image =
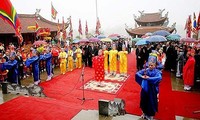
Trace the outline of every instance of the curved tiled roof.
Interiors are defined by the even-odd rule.
[[[132,36],[137,35],[143,35],[149,32],[153,33],[154,32],[160,30],[165,30],[171,33],[175,30],[175,28],[160,26],[143,26],[133,29],[126,29],[126,30],[129,34],[130,35]]]
[[[35,20],[35,14],[18,14],[19,20],[20,18],[21,26],[22,28],[21,33],[32,33],[35,31],[31,30],[28,30],[27,27],[30,26],[34,26],[36,25]],[[39,15],[37,20],[36,20],[39,26],[39,27],[46,28],[50,28],[50,31],[57,31],[57,23],[53,22],[50,21],[46,19]],[[15,33],[14,28],[7,23],[7,22],[2,19],[0,19],[0,34],[8,34]],[[65,26],[68,27],[68,26],[67,22]],[[59,24],[60,26],[63,24]]]
[[[168,18],[166,17],[161,17],[163,16],[159,13],[144,13],[144,14],[139,17],[140,18],[135,19],[136,22],[143,23],[152,23],[159,22],[163,22]]]

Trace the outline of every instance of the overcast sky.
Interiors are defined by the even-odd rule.
[[[125,30],[125,23],[130,27],[134,27],[135,22],[134,21],[133,14],[139,17],[140,13],[138,12],[143,10],[147,13],[157,12],[161,9],[165,9],[163,15],[169,12],[168,16],[169,18],[169,26],[171,26],[175,21],[177,30],[180,35],[185,36],[184,26],[187,19],[189,15],[193,15],[195,11],[197,18],[200,11],[200,0],[97,0],[98,6],[98,15],[100,19],[101,25],[101,30],[107,35],[114,33],[116,33],[128,35]],[[51,1],[53,5],[58,12],[57,18],[62,22],[62,16],[64,16],[66,22],[67,17],[72,16],[72,22],[75,33],[78,31],[79,18],[81,19],[83,32],[84,34],[85,24],[86,19],[88,23],[89,32],[94,32],[96,24],[96,7],[95,0],[10,0],[19,14],[34,14],[37,9],[41,9],[40,15],[44,17],[49,20],[51,20]]]

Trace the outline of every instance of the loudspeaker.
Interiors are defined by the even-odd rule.
[[[99,115],[103,115],[108,116],[109,114],[109,102],[111,101],[107,100],[99,99],[98,103],[99,107]]]

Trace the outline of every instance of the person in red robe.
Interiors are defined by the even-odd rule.
[[[183,68],[183,74],[184,86],[184,90],[191,90],[191,88],[194,84],[194,77],[195,71],[194,73],[195,67],[195,58],[194,60],[195,50],[193,49],[191,49],[191,51],[187,53],[188,57],[188,59],[186,63]]]
[[[100,49],[98,53],[98,56],[93,57],[92,62],[94,63],[92,64],[95,71],[95,80],[100,82],[100,84],[103,79],[104,81],[104,60],[103,51]]]

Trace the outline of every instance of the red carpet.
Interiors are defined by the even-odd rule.
[[[130,76],[124,84],[117,94],[108,94],[99,92],[91,91],[85,91],[85,98],[92,98],[95,100],[86,100],[84,104],[81,106],[82,101],[76,98],[82,98],[82,90],[79,89],[81,85],[81,80],[80,76],[82,71],[81,69],[77,69],[72,72],[69,72],[64,75],[57,76],[52,80],[47,82],[43,82],[41,85],[44,89],[45,94],[50,98],[20,97],[0,105],[0,120],[8,118],[14,119],[14,118],[17,113],[17,120],[26,119],[34,119],[34,117],[38,117],[39,120],[44,119],[53,119],[54,115],[59,119],[70,119],[82,109],[98,109],[98,99],[112,100],[115,98],[123,98],[126,102],[126,111],[131,114],[137,115],[141,115],[141,111],[139,107],[140,97],[140,87],[135,81],[136,64],[135,59],[135,53],[128,54],[128,73]],[[160,85],[159,111],[156,115],[156,118],[164,120],[174,120],[176,115],[194,118],[200,118],[200,114],[193,114],[192,112],[196,110],[200,110],[200,94],[172,91],[170,77],[170,73],[166,72],[163,72],[163,79]],[[84,77],[85,83],[93,78],[94,74],[94,69],[86,67],[84,73]],[[42,115],[37,116],[38,112]],[[27,116],[30,114],[31,117]]]
[[[66,102],[63,102],[58,100],[45,98],[25,97],[18,97],[4,104],[0,105],[0,120],[69,120],[81,110],[80,108],[66,105]]]

